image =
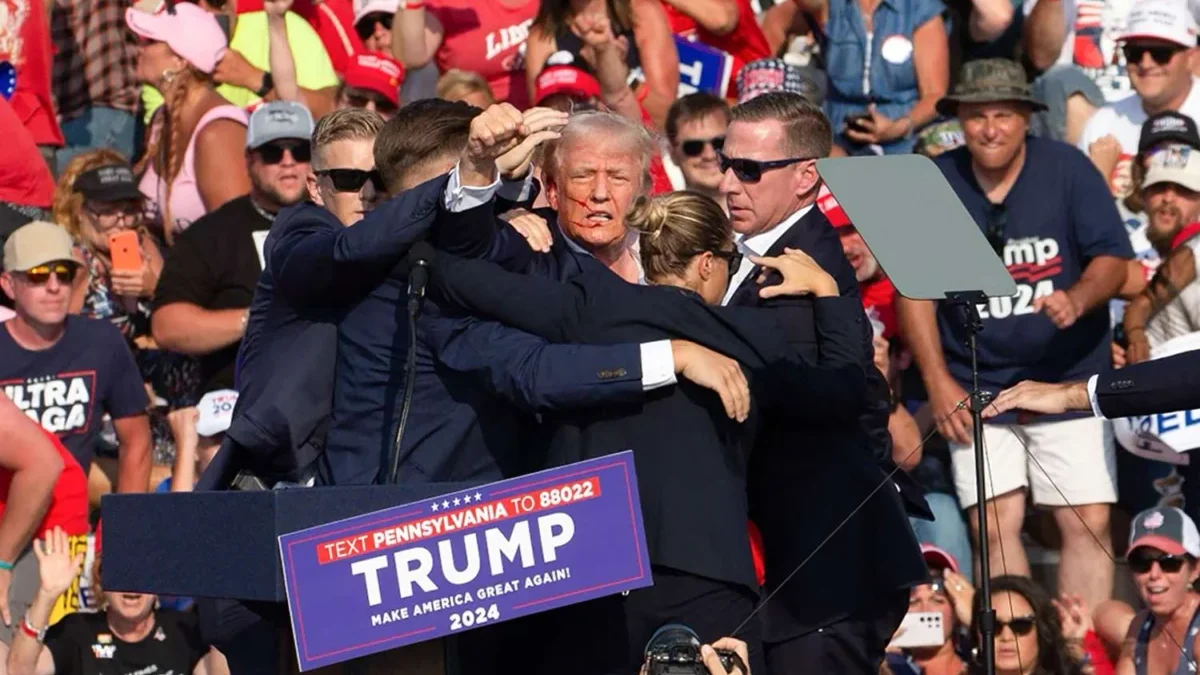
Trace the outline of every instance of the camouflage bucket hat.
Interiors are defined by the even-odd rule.
[[[952,94],[946,96],[939,100],[936,107],[939,113],[955,117],[959,103],[988,103],[1014,101],[1027,104],[1035,111],[1047,110],[1047,106],[1033,97],[1025,75],[1024,69],[1014,61],[1006,59],[983,59],[964,63],[961,73],[961,77]]]

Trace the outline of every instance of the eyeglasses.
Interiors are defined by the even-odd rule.
[[[20,273],[33,285],[45,285],[52,274],[61,282],[70,284],[74,280],[78,269],[74,263],[64,262],[56,262],[31,268]]]
[[[1156,561],[1163,573],[1171,574],[1179,572],[1186,561],[1186,556],[1167,555],[1156,553],[1139,548],[1129,555],[1127,561],[1131,570],[1137,574],[1144,574],[1149,572]]]
[[[360,38],[365,41],[371,37],[375,32],[375,28],[377,24],[382,24],[386,30],[392,30],[393,22],[393,15],[380,12],[365,17],[356,24],[355,28]]]
[[[719,151],[717,154],[720,171],[724,173],[732,169],[736,177],[741,181],[747,183],[755,183],[760,181],[764,172],[789,166],[797,163],[814,159],[813,157],[803,157],[764,161],[742,158],[729,158]]]
[[[1008,214],[1007,207],[1002,204],[992,204],[986,214],[985,235],[989,243],[997,254],[1002,257],[1006,243],[1006,230],[1008,222]]]
[[[311,161],[311,144],[305,140],[296,142],[276,143],[268,143],[254,150],[259,156],[263,164],[270,165],[276,165],[283,161],[285,151],[290,153],[294,161],[298,163],[307,163]]]
[[[142,204],[123,202],[108,203],[88,202],[83,207],[97,219],[103,221],[115,221],[123,218],[133,220],[141,218],[143,214]]]
[[[696,157],[702,154],[706,145],[711,145],[714,151],[719,153],[722,150],[725,139],[722,135],[709,139],[693,139],[685,140],[680,143],[680,148],[683,154],[689,157]]]
[[[1154,63],[1160,66],[1168,64],[1178,52],[1185,50],[1180,46],[1158,45],[1151,46],[1147,45],[1125,44],[1123,48],[1127,64],[1140,64],[1143,60],[1144,55],[1149,54]]]
[[[377,170],[366,171],[358,169],[337,168],[315,171],[315,175],[328,177],[332,183],[335,190],[339,192],[359,192],[369,179],[377,192],[385,192],[383,181]]]
[[[996,619],[996,636],[1001,635],[1006,627],[1010,628],[1015,636],[1024,636],[1030,634],[1036,626],[1036,619],[1033,615],[1023,617],[1015,617],[1007,621]]]

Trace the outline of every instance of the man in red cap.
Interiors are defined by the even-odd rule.
[[[337,108],[362,108],[376,112],[386,120],[391,118],[399,108],[399,90],[404,78],[405,71],[402,65],[392,57],[378,52],[356,54],[350,61],[345,73],[344,83],[338,95]]]

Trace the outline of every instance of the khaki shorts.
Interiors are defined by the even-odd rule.
[[[1024,425],[984,424],[985,483],[987,499],[1023,488],[1031,488],[1034,505],[1052,506],[1115,503],[1117,498],[1115,448],[1110,423],[1097,417]],[[951,443],[951,454],[956,492],[961,506],[967,508],[977,504],[976,477],[973,444],[963,445]]]

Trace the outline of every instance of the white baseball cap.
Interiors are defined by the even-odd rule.
[[[1200,192],[1200,150],[1181,144],[1172,144],[1150,155],[1148,159],[1148,165],[1142,188],[1161,183],[1174,183],[1195,192]]]
[[[1197,47],[1197,26],[1196,21],[1185,0],[1137,0],[1133,5],[1128,16],[1126,33],[1119,38],[1123,42],[1141,38],[1162,40],[1188,47]]]
[[[237,402],[238,394],[235,390],[224,389],[206,393],[201,399],[197,406],[199,410],[199,416],[196,426],[197,435],[207,437],[212,437],[227,431],[231,423],[233,411]]]
[[[383,13],[391,15],[397,11],[399,2],[398,0],[354,0],[354,23],[357,24],[365,17],[374,13]]]

